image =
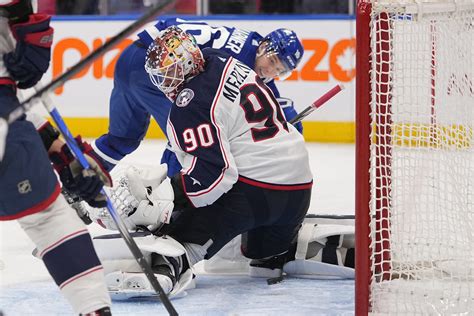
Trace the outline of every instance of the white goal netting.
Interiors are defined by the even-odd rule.
[[[370,165],[371,195],[370,210],[372,219],[370,224],[371,252],[371,275],[369,304],[373,313],[408,314],[474,314],[474,252],[471,248],[474,244],[474,134],[474,1],[373,1],[370,26],[371,46],[371,114],[372,125]]]

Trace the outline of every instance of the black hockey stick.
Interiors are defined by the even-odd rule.
[[[283,266],[279,272],[279,275],[276,277],[271,278],[267,279],[267,283],[268,285],[272,285],[277,284],[283,281]]]
[[[339,84],[334,87],[327,92],[302,111],[292,119],[288,122],[293,125],[299,122],[304,118],[320,107],[337,94],[344,89],[343,85]]]

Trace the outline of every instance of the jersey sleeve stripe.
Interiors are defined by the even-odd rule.
[[[295,184],[289,184],[284,185],[280,184],[273,184],[254,180],[243,176],[239,176],[238,181],[254,186],[273,190],[282,190],[289,191],[302,190],[309,189],[313,186],[313,181],[307,183]]]

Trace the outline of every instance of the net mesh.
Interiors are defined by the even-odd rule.
[[[474,241],[474,214],[473,203],[474,181],[473,127],[474,122],[474,6],[472,1],[456,5],[451,2],[445,5],[439,1],[414,5],[411,0],[400,3],[377,1],[372,3],[371,24],[371,116],[372,124],[370,170],[371,184],[371,252],[372,271],[370,305],[373,313],[415,313],[438,314],[471,313],[474,309],[474,253],[470,248]]]

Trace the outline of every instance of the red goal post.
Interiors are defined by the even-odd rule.
[[[474,84],[474,1],[410,0],[359,0],[357,8],[356,151],[356,314],[438,314],[469,313],[474,310],[474,253],[471,249],[474,241]]]

